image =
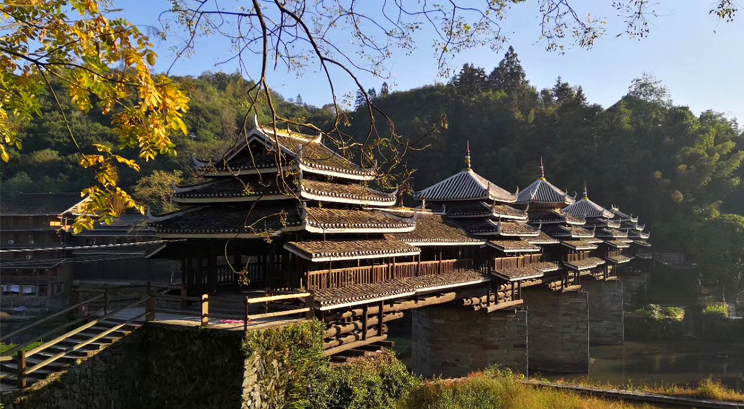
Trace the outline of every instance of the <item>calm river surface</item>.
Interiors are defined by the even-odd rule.
[[[712,375],[730,387],[744,392],[744,343],[723,343],[688,340],[676,341],[628,341],[622,346],[599,346],[590,348],[591,363],[589,374],[545,376],[549,379],[562,379],[588,378],[592,381],[619,385],[626,384],[692,384],[701,379]]]

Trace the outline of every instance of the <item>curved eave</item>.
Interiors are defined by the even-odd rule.
[[[402,239],[400,240],[410,245],[419,247],[428,246],[481,246],[485,244],[485,241],[460,242],[454,241],[410,241]]]
[[[280,230],[256,233],[223,232],[184,232],[170,231],[166,232],[156,231],[155,235],[158,237],[167,238],[206,238],[223,239],[238,238],[242,239],[255,238],[265,238],[267,234],[270,236],[276,236],[283,233],[303,230],[303,226],[297,226],[293,227],[288,227]]]
[[[304,172],[329,176],[352,180],[366,181],[370,181],[375,179],[376,175],[373,173],[364,173],[360,174],[343,172],[333,168],[325,169],[319,169],[302,161],[300,161],[299,169]]]
[[[505,253],[534,253],[539,252],[542,250],[539,248],[532,248],[508,249],[495,245],[487,241],[486,245],[490,247],[498,250]]]
[[[308,192],[304,189],[301,192],[301,197],[308,200],[314,200],[327,202],[362,205],[363,206],[367,206],[390,207],[396,205],[396,198],[394,197],[384,201],[372,200],[364,200],[347,197],[328,195],[321,195]]]
[[[372,227],[358,228],[323,228],[314,226],[308,223],[304,228],[307,231],[311,233],[328,234],[336,233],[343,234],[370,233],[403,233],[415,231],[415,225],[400,227],[384,227],[376,228]]]
[[[276,167],[269,167],[265,168],[261,168],[239,169],[228,171],[218,171],[206,173],[203,173],[202,176],[207,177],[238,176],[245,175],[251,175],[269,173],[278,173],[280,170]],[[289,171],[298,169],[296,165],[289,165],[280,169],[283,171]]]
[[[201,197],[174,197],[173,200],[178,203],[200,204],[209,203],[224,203],[249,202],[269,200],[285,200],[293,197],[292,195],[286,194],[278,194],[280,195],[250,196],[237,196],[227,197],[218,195]]]
[[[568,268],[572,270],[581,271],[587,270],[598,267],[598,266],[603,265],[606,263],[603,259],[600,263],[599,260],[597,263],[593,265],[581,266],[576,266],[572,265],[568,262],[563,262],[564,265]]]
[[[420,248],[405,252],[397,252],[381,254],[359,255],[337,256],[321,256],[317,257],[313,255],[308,258],[308,254],[294,249],[285,245],[284,249],[298,256],[299,257],[312,262],[325,262],[362,259],[372,259],[392,257],[396,257],[415,256],[420,254]]]
[[[537,272],[534,274],[529,276],[525,276],[516,278],[511,278],[498,272],[499,271],[494,271],[490,273],[503,280],[510,282],[514,282],[540,278],[544,276],[544,272]]]

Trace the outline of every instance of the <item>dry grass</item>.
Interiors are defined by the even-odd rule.
[[[569,385],[584,386],[603,389],[615,389],[679,397],[684,397],[733,402],[740,402],[744,403],[744,393],[739,392],[725,387],[720,381],[712,377],[701,380],[694,386],[664,385],[626,385],[620,386],[607,383],[593,382],[587,379],[558,380],[553,382],[558,384]]]
[[[399,404],[398,409],[464,409],[468,408],[487,409],[615,409],[628,408],[651,409],[657,407],[645,404],[641,405],[584,396],[570,392],[535,387],[521,383],[519,378],[507,371],[490,370],[483,373],[472,374],[466,378],[455,380],[438,380],[424,383],[421,387],[411,392],[407,399]]]

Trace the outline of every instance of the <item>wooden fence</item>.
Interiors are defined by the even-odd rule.
[[[534,255],[529,255],[509,257],[502,257],[494,259],[494,265],[495,271],[501,271],[509,269],[519,268],[527,266],[534,263],[542,262],[543,259],[541,254],[532,254]]]
[[[29,375],[42,369],[52,363],[131,324],[143,320],[154,321],[158,312],[163,313],[176,313],[180,315],[192,314],[200,317],[200,326],[207,326],[211,317],[219,317],[219,314],[210,314],[210,299],[207,293],[199,297],[188,297],[151,293],[141,298],[116,300],[107,299],[108,290],[103,293],[80,302],[65,309],[3,336],[0,341],[30,330],[41,324],[86,304],[103,302],[107,305],[111,302],[125,302],[127,304],[98,318],[81,317],[72,322],[66,322],[0,354],[0,362],[15,361],[17,370],[15,376],[17,388],[27,388],[27,379]],[[246,331],[249,322],[259,320],[298,314],[302,314],[307,318],[312,318],[314,311],[312,294],[308,292],[301,293],[281,294],[257,297],[246,297],[242,300],[213,300],[212,303],[242,303],[245,312],[241,317]],[[163,301],[196,302],[200,303],[200,311],[172,310],[158,307],[158,300]],[[128,319],[115,321],[113,326],[98,329],[97,324],[116,317],[121,311],[144,307],[143,312]],[[301,305],[288,305],[278,311],[269,311],[270,302],[299,300]],[[72,326],[76,327],[28,351],[22,350],[35,341],[57,334]],[[27,359],[44,351],[50,351],[53,355],[32,366],[27,365]],[[249,306],[263,303],[265,313],[249,314]],[[72,341],[74,345],[70,346],[59,352],[53,353],[60,348],[48,349],[65,341]],[[89,329],[93,334],[80,334]]]
[[[453,259],[451,260],[443,260],[418,262],[388,263],[375,265],[324,270],[318,270],[307,272],[307,289],[312,290],[338,288],[352,285],[378,283],[393,279],[444,274],[473,268],[473,259]]]

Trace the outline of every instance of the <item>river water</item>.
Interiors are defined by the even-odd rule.
[[[700,341],[683,339],[674,341],[627,341],[622,346],[598,346],[590,348],[591,363],[589,373],[576,375],[556,375],[544,376],[549,379],[566,379],[587,378],[592,381],[617,385],[638,384],[676,384],[681,385],[692,384],[711,375],[720,380],[728,387],[744,392],[744,340],[740,343],[725,343]]]

